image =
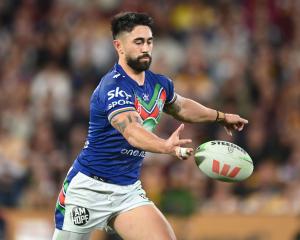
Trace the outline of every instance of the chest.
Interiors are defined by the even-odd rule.
[[[141,117],[142,118],[144,127],[148,129],[149,130],[153,131],[158,123],[166,100],[166,92],[164,88],[158,83],[157,83],[153,86],[149,86],[139,90],[135,92],[135,100],[134,104],[137,111]]]

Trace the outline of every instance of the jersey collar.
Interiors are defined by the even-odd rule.
[[[143,85],[138,85],[138,83],[129,76],[124,70],[120,64],[116,63],[114,67],[115,72],[116,71],[127,78],[128,79],[135,83],[136,86],[142,87],[144,86],[147,79],[148,72],[146,69],[145,74],[145,81]]]

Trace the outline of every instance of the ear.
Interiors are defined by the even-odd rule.
[[[124,53],[123,50],[121,41],[119,39],[115,39],[114,41],[113,39],[113,44],[115,48],[119,55],[122,55]]]

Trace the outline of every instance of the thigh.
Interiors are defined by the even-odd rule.
[[[121,237],[126,240],[175,240],[176,238],[173,230],[171,226],[166,219],[158,209],[153,205],[144,205],[119,214],[112,220],[111,224]]]
[[[90,233],[78,233],[72,232],[61,230],[55,229],[55,231],[52,240],[89,240]]]
[[[70,178],[67,177],[68,182],[63,184],[64,186],[60,193],[56,206],[55,216],[56,228],[62,230],[71,232],[86,233],[90,232],[97,228],[103,229],[107,227],[107,223],[113,212],[110,197],[112,190],[108,189],[107,184],[93,179],[79,172]]]

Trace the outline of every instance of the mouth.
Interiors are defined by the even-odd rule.
[[[138,57],[141,59],[146,59],[144,58],[150,59],[152,57],[148,54],[144,54]]]
[[[141,60],[146,60],[150,61],[150,57],[146,56],[139,58]]]

